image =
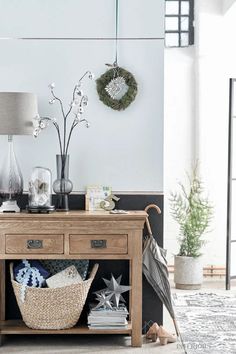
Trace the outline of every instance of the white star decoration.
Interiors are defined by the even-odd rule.
[[[126,87],[126,83],[124,78],[120,76],[118,76],[110,81],[105,88],[106,91],[112,99],[117,99],[119,95],[120,94],[124,91]]]
[[[108,309],[106,308],[112,309],[111,301],[110,301],[113,294],[109,293],[108,295],[104,292],[106,291],[103,291],[99,293],[97,292],[95,293],[97,297],[96,298],[99,302],[94,309],[97,309],[102,307],[106,309]]]
[[[122,275],[120,275],[116,280],[112,274],[111,280],[110,281],[106,279],[103,278],[104,281],[107,286],[107,289],[102,289],[104,290],[112,295],[111,298],[116,308],[117,307],[118,309],[119,305],[120,300],[121,301],[126,302],[121,294],[130,290],[132,288],[129,286],[120,285],[120,280],[121,282]]]

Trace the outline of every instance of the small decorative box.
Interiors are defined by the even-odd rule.
[[[74,284],[76,284],[83,281],[82,277],[81,277],[76,268],[73,264],[72,266],[68,267],[62,271],[54,275],[46,280],[46,282],[49,288],[55,288],[62,287]]]

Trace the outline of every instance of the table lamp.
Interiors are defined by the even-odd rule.
[[[0,208],[0,212],[20,212],[20,208],[17,204],[17,197],[23,193],[23,179],[13,148],[13,135],[31,135],[33,132],[33,119],[37,114],[37,102],[36,95],[32,93],[18,92],[0,92],[0,135],[8,135],[8,152],[0,173],[0,197],[4,200]]]

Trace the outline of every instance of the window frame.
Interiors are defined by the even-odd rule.
[[[168,18],[177,18],[178,20],[178,29],[176,30],[166,30],[165,28],[165,34],[170,33],[178,34],[178,45],[167,45],[165,39],[165,46],[166,48],[170,48],[175,47],[175,48],[182,47],[187,47],[194,44],[194,0],[165,0],[165,6],[167,2],[174,1],[178,3],[178,14],[166,14],[166,8],[165,11],[165,21],[167,17]],[[183,2],[188,2],[189,4],[189,14],[183,14],[182,16],[181,7],[181,3]],[[182,30],[181,27],[181,21],[184,17],[189,19],[189,23],[188,30]],[[188,44],[184,45],[182,45],[181,40],[181,34],[182,34],[184,33],[188,34]]]

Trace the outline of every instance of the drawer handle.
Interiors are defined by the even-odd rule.
[[[105,240],[91,240],[91,248],[106,248],[107,246],[106,242],[108,241]]]
[[[30,249],[39,249],[43,248],[43,241],[41,240],[27,240],[27,248]]]

